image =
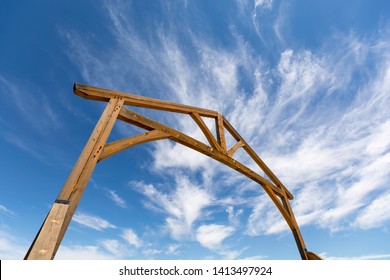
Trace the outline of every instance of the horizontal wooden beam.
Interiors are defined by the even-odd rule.
[[[206,109],[192,106],[184,105],[166,101],[148,97],[141,96],[133,94],[126,93],[104,89],[96,87],[75,83],[74,86],[74,93],[77,95],[86,99],[102,101],[107,101],[111,98],[116,97],[122,97],[126,105],[159,110],[180,113],[189,114],[192,112],[196,112],[201,116],[213,118],[218,116],[218,112],[216,111]]]

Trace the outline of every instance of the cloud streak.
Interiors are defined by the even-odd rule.
[[[62,245],[59,249],[56,255],[56,260],[114,260],[117,256],[112,254],[112,252],[108,253],[104,252],[99,246],[81,246],[83,245],[70,246]]]
[[[193,224],[204,215],[203,209],[211,205],[213,200],[212,196],[205,190],[191,183],[186,177],[180,176],[176,176],[176,185],[171,192],[166,193],[159,190],[150,184],[145,184],[141,182],[130,182],[130,185],[137,191],[144,195],[148,199],[145,204],[145,206],[159,212],[163,213],[168,216],[165,221],[166,222],[166,226],[172,238],[176,240],[187,240],[191,238]]]
[[[118,206],[122,208],[126,208],[127,206],[127,205],[126,201],[113,190],[109,189],[106,190],[109,198]]]
[[[97,216],[84,213],[80,212],[82,213],[75,213],[72,220],[78,224],[94,230],[101,231],[112,228],[116,228],[116,226],[112,224],[108,221],[102,218]]]
[[[53,107],[55,104],[48,97],[43,94],[41,89],[32,84],[26,85],[17,82],[4,76],[0,75],[0,97],[2,101],[13,105],[13,107],[18,113],[14,114],[20,122],[25,123],[34,128],[34,130],[46,136],[48,132],[57,129],[58,129],[63,125],[56,111]]]
[[[14,235],[3,229],[0,229],[0,258],[2,259],[15,260],[19,260],[23,258],[26,252],[26,248],[25,244],[21,245],[20,239],[16,238]]]
[[[141,241],[135,232],[131,229],[125,229],[122,234],[121,236],[128,244],[133,246],[137,248],[141,247],[142,243]]]
[[[5,206],[0,204],[0,213],[5,213],[3,214],[14,216],[15,214],[14,212],[9,209]]]

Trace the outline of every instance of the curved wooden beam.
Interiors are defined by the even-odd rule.
[[[105,145],[98,161],[99,162],[120,152],[133,146],[152,141],[155,141],[165,139],[169,137],[169,135],[163,132],[157,130],[153,130],[153,131],[148,132],[138,135],[112,142]]]
[[[234,169],[263,186],[270,188],[280,197],[284,196],[281,191],[281,189],[271,183],[263,177],[236,160],[221,152],[201,142],[200,141],[174,129],[155,121],[145,117],[137,113],[126,108],[122,108],[118,116],[118,119],[133,124],[137,123],[140,126],[148,127],[149,129],[158,130],[168,134],[170,139],[210,157]]]

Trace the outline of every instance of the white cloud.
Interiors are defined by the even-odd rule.
[[[300,226],[303,226],[309,224],[317,224],[321,225],[322,220],[320,219],[324,214],[325,210],[333,201],[335,193],[334,195],[334,189],[324,190],[325,186],[318,186],[313,184],[300,190],[292,204],[296,218]]]
[[[260,8],[271,8],[273,3],[273,0],[255,0],[255,9]]]
[[[181,247],[181,245],[179,244],[171,244],[173,245],[169,245],[166,251],[166,254],[171,254],[176,255],[180,254],[180,251],[179,251]]]
[[[244,258],[242,259],[246,260],[260,260],[267,259],[267,256],[261,255],[254,255],[256,256],[252,256]]]
[[[279,74],[282,80],[278,94],[278,99],[275,107],[279,110],[285,110],[287,105],[292,103],[293,101],[306,102],[310,100],[310,96],[316,93],[323,85],[325,78],[328,78],[324,68],[324,62],[318,57],[314,55],[309,51],[304,51],[296,53],[293,50],[289,49],[282,52],[278,67]],[[304,108],[306,104],[303,104],[299,107]]]
[[[320,254],[323,259],[330,260],[383,260],[387,260],[390,258],[390,254],[380,254],[364,255],[360,256],[344,257],[336,257],[330,256],[328,257],[325,252],[324,254]]]
[[[258,11],[262,12],[271,10],[273,6],[273,0],[254,0],[253,10],[252,10],[251,14],[251,18],[252,24],[259,38],[265,43],[266,41],[263,34],[262,33],[261,27],[259,22],[261,22],[261,17],[258,17]],[[247,13],[243,13],[244,18],[247,17]],[[241,10],[243,10],[242,6],[243,6],[240,2],[240,6]]]
[[[58,159],[57,156],[59,152],[54,146],[51,141],[54,135],[63,127],[63,123],[58,113],[63,109],[59,106],[56,94],[47,94],[44,89],[26,80],[21,81],[14,78],[10,78],[0,75],[0,102],[7,105],[11,111],[4,109],[2,112],[6,120],[3,120],[0,116],[0,121],[3,128],[0,132],[0,136],[9,143],[43,163],[49,165],[53,164],[53,158]],[[65,158],[61,157],[58,162],[63,163]],[[48,153],[42,153],[44,149]],[[12,114],[12,118],[8,117]]]
[[[371,135],[367,138],[368,144],[366,150],[367,153],[372,156],[379,156],[385,152],[390,148],[390,120],[380,124],[376,127],[374,129]]]
[[[67,246],[63,245],[61,246],[60,246],[55,258],[57,260],[108,260],[115,259],[115,256],[111,254],[108,254],[104,252],[97,246],[79,246],[81,245],[73,246]]]
[[[21,243],[19,239],[15,236],[3,229],[0,229],[0,259],[5,260],[19,260],[23,259],[26,253],[27,253],[28,247],[22,244]]]
[[[124,254],[125,248],[126,247],[117,240],[113,239],[105,239],[107,240],[102,240],[100,243],[102,247],[113,255],[116,259],[121,258]]]
[[[121,197],[113,190],[107,189],[107,191],[109,198],[115,202],[115,204],[122,208],[126,208],[127,206],[126,201]]]
[[[224,259],[229,260],[234,260],[238,258],[242,253],[245,249],[243,250],[238,251],[236,250],[221,250],[218,252]]]
[[[2,101],[13,105],[13,107],[16,111],[14,113],[17,119],[21,122],[25,122],[34,128],[34,131],[46,135],[54,129],[58,129],[63,125],[54,107],[54,105],[48,96],[43,93],[42,89],[38,88],[33,84],[29,84],[24,81],[23,84],[0,75],[0,97]],[[18,118],[20,114],[23,118]],[[30,117],[34,114],[34,118]]]
[[[15,215],[15,214],[14,212],[10,210],[6,207],[5,206],[0,204],[0,213],[3,213],[9,215]]]
[[[102,231],[106,229],[112,228],[116,228],[116,226],[112,224],[108,221],[102,218],[97,216],[84,213],[80,212],[82,213],[75,213],[72,220],[77,223],[84,226],[95,230]]]
[[[182,145],[174,143],[167,141],[160,141],[155,144],[154,159],[154,165],[157,170],[162,170],[168,168],[181,168],[185,167],[192,170],[196,170],[205,165],[209,159],[205,156],[196,151],[188,148]]]
[[[286,231],[289,229],[287,224],[268,197],[262,196],[257,204],[252,211],[248,219],[247,227],[246,231],[249,236],[276,234]]]
[[[164,251],[156,249],[145,249],[147,250],[143,250],[143,253],[147,256],[152,256],[160,254]]]
[[[107,239],[99,240],[96,244],[92,245],[61,245],[56,255],[56,259],[92,260],[98,260],[127,259],[134,256],[136,253],[134,248],[138,249],[141,243],[135,233],[130,229],[125,229],[120,236],[123,239]]]
[[[229,221],[232,225],[236,227],[239,226],[240,222],[240,217],[243,213],[243,209],[239,209],[236,211],[235,211],[233,206],[228,206],[227,210],[225,211],[228,213],[228,217]]]
[[[191,236],[192,232],[192,225],[187,223],[182,219],[170,217],[169,217],[167,218],[166,219],[166,226],[171,236],[174,240],[181,241],[188,239]]]
[[[186,178],[182,176],[176,176],[176,188],[169,193],[164,193],[158,190],[152,185],[147,185],[143,183],[130,183],[135,189],[143,194],[147,197],[150,204],[146,204],[153,209],[168,214],[166,221],[166,225],[172,237],[176,240],[181,240],[189,238],[191,235],[193,223],[202,216],[202,210],[212,203],[212,197],[207,191],[193,184]]]
[[[128,229],[123,230],[123,232],[121,236],[128,244],[133,246],[137,248],[141,247],[142,243],[142,242],[135,232],[131,229],[128,228]]]
[[[20,149],[25,151],[31,154],[38,157],[39,155],[28,145],[27,141],[24,140],[26,139],[22,139],[16,135],[11,133],[5,133],[2,135],[6,141],[14,145]]]
[[[235,232],[235,228],[231,226],[227,226],[218,224],[211,224],[207,225],[203,225],[198,228],[196,234],[196,238],[201,245],[206,248],[213,250],[219,249],[223,240],[230,236]]]
[[[93,245],[82,245],[78,244],[69,246],[70,245],[61,245],[56,255],[56,259],[94,260],[98,260],[125,259],[132,257],[136,254],[134,248],[139,249],[142,243],[132,229],[124,229],[120,235],[121,239],[104,239],[99,241]]]
[[[249,6],[251,9],[253,6],[254,10],[253,12],[254,14],[256,13],[256,9],[271,9],[273,4],[273,0],[237,0],[237,3],[240,9],[241,9],[241,13],[246,14],[245,8]]]
[[[271,141],[261,144],[269,149],[261,154],[266,162],[294,194],[293,208],[300,225],[313,224],[335,231],[358,226],[379,227],[388,223],[387,215],[381,215],[379,209],[371,205],[378,195],[381,196],[389,181],[389,143],[388,136],[390,115],[387,108],[390,103],[387,77],[389,72],[389,44],[381,44],[381,55],[376,51],[377,42],[363,42],[353,37],[342,43],[341,48],[329,56],[328,54],[288,51],[282,54],[278,68],[282,79],[278,93],[278,102],[274,103],[267,119],[272,130],[265,129],[272,135]],[[277,217],[268,213],[269,208],[259,205],[254,210],[249,220],[248,229],[253,234],[280,232],[286,227],[274,227],[271,231],[267,226]],[[368,82],[358,88],[354,85],[353,75],[360,67],[355,63],[367,59],[368,52],[376,58],[378,72],[370,75]],[[369,215],[372,208],[378,215],[378,223],[365,224],[365,215]],[[339,107],[343,102],[348,104]],[[336,103],[333,99],[341,100]]]
[[[375,199],[359,213],[356,219],[353,224],[355,227],[365,229],[380,227],[390,221],[390,192],[387,192]]]

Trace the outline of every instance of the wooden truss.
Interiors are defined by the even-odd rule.
[[[53,259],[59,247],[96,164],[105,159],[133,146],[147,142],[164,139],[169,139],[195,150],[220,162],[243,174],[260,185],[272,200],[286,221],[293,234],[302,259],[320,259],[316,254],[307,251],[304,241],[289,202],[293,196],[235,129],[221,114],[216,111],[164,101],[156,99],[99,88],[75,83],[73,92],[83,98],[107,102],[107,105],[62,189],[42,225],[37,235],[24,259]],[[205,144],[183,133],[128,109],[124,105],[140,107],[190,115],[202,131],[209,143]],[[117,119],[146,130],[145,133],[109,143],[106,143],[116,120]],[[266,175],[269,179],[265,178],[233,158],[234,153],[241,148],[248,154]],[[215,120],[216,138],[202,118],[210,118]],[[225,134],[229,132],[236,142],[232,147],[227,148]]]

